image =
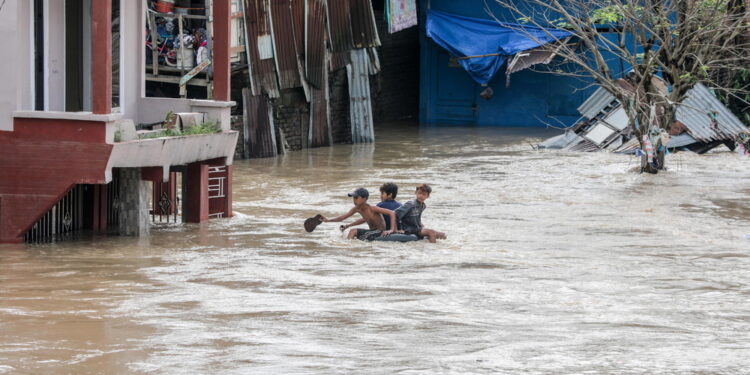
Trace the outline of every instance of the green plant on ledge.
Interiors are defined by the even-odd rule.
[[[207,121],[187,129],[182,132],[183,135],[208,134],[220,132],[221,129],[216,121]]]

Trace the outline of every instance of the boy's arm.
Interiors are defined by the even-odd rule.
[[[363,218],[361,218],[349,224],[344,225],[343,228],[344,229],[355,226],[360,225],[366,222],[367,221]]]
[[[397,227],[396,216],[395,212],[391,210],[375,206],[373,209],[376,213],[384,214],[389,216],[391,223],[391,227],[390,225],[391,230],[385,231],[382,233],[385,235],[389,234],[396,230]]]
[[[350,211],[345,214],[338,217],[332,219],[328,219],[325,217],[321,217],[321,221],[324,222],[340,222],[356,213],[356,208],[352,208]]]

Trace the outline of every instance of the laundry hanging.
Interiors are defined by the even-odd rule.
[[[460,64],[477,83],[486,84],[490,81],[510,57],[520,52],[533,49],[549,43],[560,41],[572,35],[569,31],[554,29],[546,29],[538,27],[461,16],[434,10],[428,10],[426,29],[427,36],[458,58]]]

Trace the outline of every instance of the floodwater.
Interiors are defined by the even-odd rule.
[[[602,153],[588,154],[533,150],[530,145],[553,133],[514,129],[460,128],[421,128],[399,124],[380,131],[376,145],[345,145],[291,153],[279,158],[236,162],[234,186],[235,217],[199,225],[161,225],[150,238],[97,237],[86,240],[45,245],[0,246],[0,374],[89,373],[209,374],[735,374],[750,373],[750,177],[750,163],[725,150],[701,156],[688,153],[670,154],[667,171],[654,176],[632,173],[636,163],[632,157]],[[331,216],[346,212],[352,204],[346,193],[361,185],[373,192],[387,180],[400,184],[399,200],[411,199],[416,183],[431,183],[434,189],[423,218],[426,226],[447,232],[449,239],[436,243],[367,243],[344,240],[335,223],[324,224],[310,235],[301,229],[304,219],[318,213]]]

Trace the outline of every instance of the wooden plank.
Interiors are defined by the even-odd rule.
[[[159,71],[158,62],[158,35],[156,29],[155,14],[150,13],[148,18],[151,35],[152,59],[152,68],[153,74],[157,75],[159,74],[158,69]]]
[[[160,82],[171,83],[180,85],[180,77],[172,76],[155,76],[147,73],[146,78],[147,81]],[[208,85],[208,80],[198,78],[194,78],[187,82],[187,85],[200,86],[204,86],[204,87]]]
[[[180,86],[183,86],[187,84],[187,82],[194,78],[199,73],[204,70],[211,64],[211,60],[204,60],[199,65],[195,67],[189,72],[185,75],[180,78],[179,82]]]

